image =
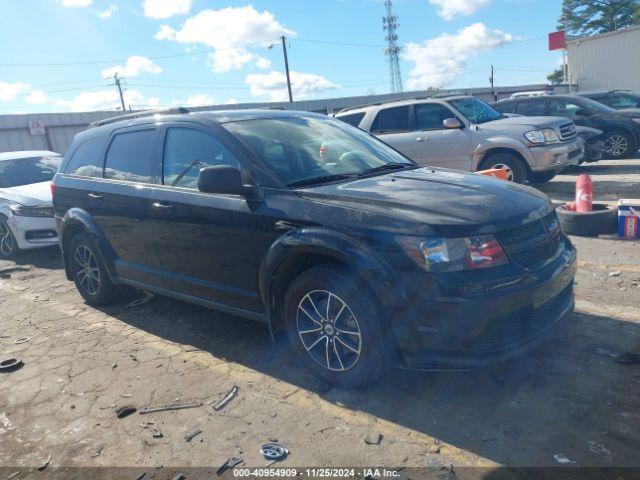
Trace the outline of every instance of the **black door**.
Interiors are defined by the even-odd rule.
[[[163,182],[154,190],[153,199],[154,234],[163,272],[164,285],[169,289],[233,307],[257,311],[262,309],[258,293],[257,268],[253,245],[253,233],[254,217],[249,204],[243,196],[207,194],[199,192],[197,188],[199,170],[207,166],[224,165],[240,166],[239,162],[209,129],[195,126],[169,126],[164,133]]]
[[[159,131],[155,128],[142,128],[117,131],[110,140],[105,159],[103,179],[92,182],[91,189],[87,193],[87,206],[94,220],[102,231],[115,255],[115,265],[118,275],[128,279],[153,285],[161,285],[161,273],[159,260],[154,247],[150,212],[151,198],[154,181],[154,169],[158,171],[160,162],[156,150]]]

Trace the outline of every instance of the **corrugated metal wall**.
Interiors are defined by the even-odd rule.
[[[630,89],[640,91],[640,26],[601,35],[574,40],[568,43],[567,49],[568,53],[569,72],[571,83],[577,84],[579,90],[600,89]]]
[[[75,135],[86,128],[89,123],[121,114],[121,111],[105,112],[61,113],[38,114],[0,115],[0,152],[24,150],[50,150],[64,154],[72,142]],[[330,113],[346,108],[365,104],[446,94],[470,93],[493,102],[492,90],[488,88],[481,89],[434,91],[418,91],[367,96],[288,102],[264,103],[251,103],[228,105],[218,105],[189,109],[194,111],[257,108],[278,108]],[[500,99],[514,92],[545,89],[546,85],[528,85],[513,87],[501,87],[495,91]],[[46,135],[31,135],[28,127],[31,120],[39,120],[43,122],[46,130]]]

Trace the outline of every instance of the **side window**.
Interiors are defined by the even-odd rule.
[[[515,108],[516,104],[514,102],[510,101],[502,101],[492,104],[492,105],[496,110],[502,113],[514,113]]]
[[[197,189],[199,173],[202,168],[219,165],[239,165],[238,161],[210,134],[194,129],[175,127],[177,128],[169,128],[166,135],[163,172],[164,185],[186,188]]]
[[[579,105],[565,100],[560,100],[554,99],[549,101],[549,114],[553,116],[575,116],[576,112],[582,109]]]
[[[359,112],[361,113],[348,114],[346,115],[336,116],[336,118],[353,126],[358,127],[365,115],[365,112]]]
[[[65,173],[85,177],[102,177],[102,171],[104,138],[94,138],[88,140],[83,143],[76,149],[65,168]]]
[[[444,129],[443,122],[447,119],[456,117],[450,110],[443,106],[438,104],[417,104],[415,107],[415,130],[435,130]]]
[[[535,100],[531,101],[526,101],[519,104],[516,109],[516,113],[526,116],[541,116],[545,115],[545,104],[543,100]]]
[[[105,178],[136,182],[151,183],[152,169],[152,160],[154,144],[156,133],[156,129],[146,129],[116,134],[113,138],[107,153],[106,157],[104,173]]]
[[[374,121],[371,128],[371,133],[390,133],[405,132],[409,130],[409,106],[402,106],[381,110]]]

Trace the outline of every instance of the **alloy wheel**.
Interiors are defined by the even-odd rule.
[[[614,157],[618,157],[622,156],[628,151],[629,145],[627,138],[626,139],[624,135],[615,134],[608,137],[605,142],[605,150],[608,155]]]
[[[509,181],[513,182],[514,180],[514,174],[511,168],[505,164],[501,163],[496,163],[490,168],[495,169],[501,169],[505,170],[506,179]]]
[[[0,253],[4,256],[8,257],[12,256],[15,252],[17,245],[14,237],[9,227],[4,220],[0,220]]]
[[[96,295],[100,287],[101,278],[100,273],[96,259],[92,251],[84,245],[79,245],[74,254],[74,261],[76,265],[76,277],[81,287],[90,295]]]
[[[357,319],[346,302],[337,295],[329,291],[323,290],[317,290],[308,293],[302,298],[298,305],[296,318],[298,335],[306,351],[317,364],[326,369],[339,372],[351,369],[358,361],[361,355],[362,343],[361,332]]]

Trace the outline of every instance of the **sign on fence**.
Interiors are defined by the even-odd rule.
[[[30,133],[32,136],[37,135],[45,135],[46,133],[45,127],[44,123],[40,120],[30,120],[29,123],[29,127]]]

